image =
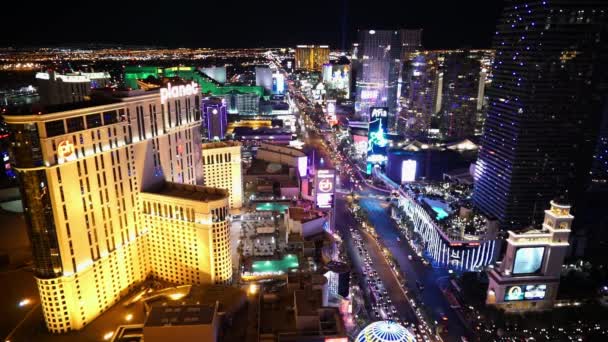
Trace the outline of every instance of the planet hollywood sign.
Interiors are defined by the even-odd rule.
[[[173,86],[169,83],[167,83],[167,88],[161,88],[160,90],[161,100],[161,104],[165,104],[167,100],[174,98],[179,98],[181,97],[194,95],[199,93],[200,89],[199,85],[193,81],[190,84],[184,85]]]

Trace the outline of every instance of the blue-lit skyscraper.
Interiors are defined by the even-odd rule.
[[[607,67],[608,2],[598,0],[547,0],[529,1],[509,0],[498,23],[494,43],[496,53],[493,69],[492,87],[488,90],[489,105],[476,172],[474,204],[487,215],[496,217],[504,228],[524,227],[532,222],[539,223],[550,199],[557,195],[566,194],[576,209],[576,200],[586,188],[603,105],[606,98]]]
[[[223,140],[225,136],[227,127],[227,110],[225,100],[220,98],[210,98],[203,101],[204,126],[208,140]]]
[[[389,107],[388,132],[394,132],[396,125],[396,115],[398,111],[398,105],[399,81],[403,62],[405,54],[420,48],[421,30],[358,30],[357,66],[356,97],[356,114],[364,121],[369,121],[370,107]]]

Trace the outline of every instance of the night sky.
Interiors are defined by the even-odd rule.
[[[370,0],[366,1],[346,0],[267,0],[257,1],[247,0],[149,1],[144,3],[131,1],[99,0],[74,2],[56,1],[11,1],[3,5],[3,31],[0,35],[0,46],[67,45],[89,43],[127,44],[177,47],[275,47],[311,43],[328,44],[339,49],[344,41],[348,46],[353,40],[357,28],[423,28],[423,46],[429,49],[467,47],[490,47],[495,25],[503,4],[503,0],[443,0],[439,1],[425,0]]]

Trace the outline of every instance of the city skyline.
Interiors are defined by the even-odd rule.
[[[405,11],[398,11],[402,3],[394,0],[381,0],[373,5],[362,6],[355,0],[341,0],[329,2],[312,0],[293,8],[280,1],[272,1],[262,6],[252,3],[240,3],[235,7],[223,2],[205,3],[188,2],[180,5],[173,16],[161,14],[155,6],[139,3],[110,1],[92,9],[82,3],[75,2],[44,4],[32,8],[23,3],[7,3],[6,13],[13,13],[4,20],[8,31],[0,37],[0,46],[14,46],[18,47],[43,46],[84,45],[91,43],[178,47],[210,47],[214,48],[275,47],[292,46],[298,44],[329,44],[332,48],[347,49],[356,40],[356,29],[411,29],[424,28],[423,46],[433,49],[470,47],[475,48],[489,48],[503,1],[490,1],[442,2],[439,6],[432,2],[422,2],[408,3]],[[131,13],[132,21],[122,24],[118,10],[124,15]],[[53,26],[45,25],[50,15],[53,19]],[[214,15],[206,15],[209,10]]]
[[[608,180],[608,6],[607,0],[523,0],[447,2],[334,1],[144,4],[108,1],[101,3],[9,4],[8,32],[0,38],[0,256],[0,337],[6,342],[79,342],[84,341],[145,342],[327,342],[606,341],[608,337]]]

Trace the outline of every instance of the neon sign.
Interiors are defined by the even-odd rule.
[[[371,107],[371,118],[384,118],[388,117],[388,108],[384,107]]]
[[[169,83],[167,83],[167,88],[161,88],[160,90],[161,100],[161,104],[165,104],[168,99],[181,97],[193,95],[197,94],[199,91],[199,85],[194,82],[189,83],[191,84],[183,85],[173,86]]]
[[[316,204],[318,208],[325,209],[333,208],[334,202],[335,176],[335,170],[331,169],[321,169],[317,171],[315,179],[316,187],[315,185],[316,193]]]

